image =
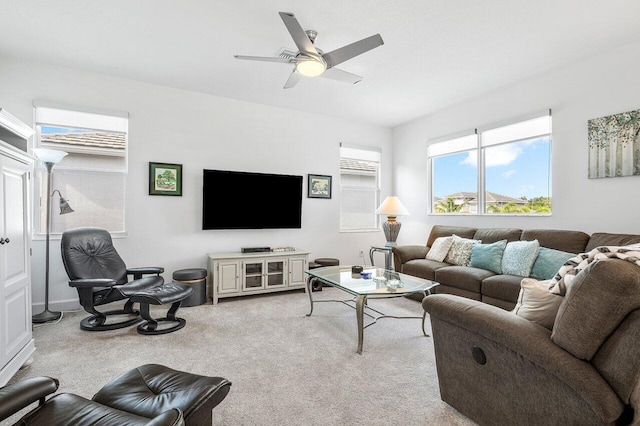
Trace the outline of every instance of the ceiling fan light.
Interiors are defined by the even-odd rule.
[[[326,65],[322,62],[315,60],[305,60],[297,63],[296,66],[296,70],[301,74],[308,77],[315,77],[321,75],[326,69]]]

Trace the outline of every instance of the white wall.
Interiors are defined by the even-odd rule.
[[[127,179],[126,210],[127,238],[114,240],[116,247],[128,266],[164,266],[166,279],[170,279],[173,270],[191,267],[206,267],[206,252],[239,251],[242,246],[292,246],[311,251],[310,260],[319,257],[337,257],[343,264],[363,262],[357,257],[360,250],[367,252],[371,245],[384,243],[383,233],[339,233],[339,142],[380,147],[383,153],[382,196],[388,195],[391,188],[391,130],[387,128],[239,101],[80,71],[31,63],[25,63],[0,58],[0,106],[27,123],[33,125],[32,101],[36,99],[129,112],[129,173]],[[303,224],[300,230],[204,231],[201,227],[202,168],[304,175]],[[183,164],[183,197],[148,196],[148,161]],[[78,307],[76,291],[68,287],[59,251],[59,240],[52,240],[51,247],[50,303],[53,309]],[[34,312],[40,312],[44,298],[44,241],[33,242],[32,272]],[[334,176],[332,200],[306,198],[306,178],[308,173]],[[255,206],[259,208],[272,209],[278,206]]]
[[[550,228],[579,230],[589,233],[597,232],[640,233],[638,214],[640,210],[640,176],[599,179],[587,179],[588,156],[587,123],[590,119],[640,108],[640,85],[637,80],[640,73],[640,43],[634,43],[575,64],[548,72],[495,91],[394,128],[393,133],[394,191],[403,201],[412,215],[403,219],[403,227],[397,242],[401,244],[424,244],[431,227],[436,224],[481,227]],[[534,112],[551,107],[553,116],[552,145],[552,180],[553,214],[549,217],[475,216],[447,216],[427,214],[428,193],[426,148],[427,140]]]

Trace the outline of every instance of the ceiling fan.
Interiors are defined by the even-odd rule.
[[[295,67],[284,86],[285,89],[294,87],[300,81],[303,76],[314,77],[319,76],[352,84],[360,82],[363,77],[335,68],[335,66],[352,58],[384,44],[380,34],[374,35],[326,53],[313,45],[318,33],[312,30],[304,31],[293,13],[278,12],[297,47],[298,51],[291,54],[277,57],[267,57],[236,55],[233,56],[238,59],[294,64]]]

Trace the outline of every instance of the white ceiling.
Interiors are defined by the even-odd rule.
[[[0,56],[50,63],[236,99],[389,126],[397,125],[490,90],[640,39],[640,0],[392,0],[317,0],[313,1],[257,0],[181,0],[0,0]],[[294,89],[282,89],[293,65],[236,60],[233,54],[273,56],[283,47],[293,50],[295,46],[279,15],[278,11],[293,12],[303,27],[319,32],[315,45],[326,52],[377,33],[381,34],[385,44],[338,66],[342,69],[365,77],[360,84],[351,85],[323,78],[304,78]]]

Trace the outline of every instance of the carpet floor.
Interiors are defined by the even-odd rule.
[[[89,398],[110,380],[130,369],[148,363],[163,364],[176,369],[204,375],[224,377],[232,382],[230,393],[214,411],[214,425],[474,425],[474,423],[440,400],[432,339],[422,335],[420,319],[383,319],[365,329],[363,353],[357,355],[357,330],[354,310],[340,303],[320,303],[315,305],[313,315],[308,318],[309,304],[307,295],[301,290],[281,293],[221,300],[216,307],[210,304],[180,309],[177,315],[186,319],[187,325],[182,330],[164,335],[146,336],[136,333],[135,327],[105,332],[87,332],[78,328],[85,312],[65,312],[61,322],[34,326],[35,352],[31,365],[20,370],[10,382],[43,374],[60,380],[60,392],[74,393]],[[404,316],[422,316],[421,304],[409,298],[370,300],[369,305],[389,315]],[[347,294],[326,286],[322,292],[313,293],[315,299],[343,299]],[[153,306],[152,314],[163,317],[165,310]],[[20,417],[24,410],[1,424],[11,424]],[[431,330],[427,318],[427,334]]]

